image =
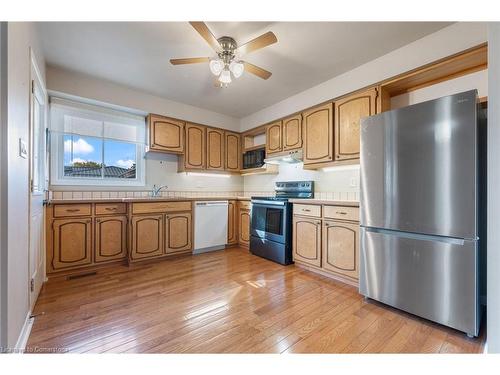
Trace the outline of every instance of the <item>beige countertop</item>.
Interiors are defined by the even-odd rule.
[[[359,207],[359,201],[343,201],[327,199],[291,199],[289,200],[291,203],[310,204],[318,204],[331,205],[348,206],[355,207]]]
[[[151,197],[133,197],[117,198],[77,199],[57,199],[47,200],[47,204],[64,204],[87,203],[119,203],[148,202],[182,201],[195,201],[228,200],[250,200],[250,197],[237,196],[237,197],[231,196],[233,197],[215,197],[212,196],[208,197],[159,197],[155,198]]]

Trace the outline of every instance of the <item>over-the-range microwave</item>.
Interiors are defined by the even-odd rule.
[[[258,149],[245,152],[243,156],[243,169],[256,168],[262,167],[264,164],[265,154],[265,150],[263,147],[262,149]]]

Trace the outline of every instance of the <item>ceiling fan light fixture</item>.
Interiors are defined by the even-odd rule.
[[[222,60],[218,59],[212,59],[211,61],[210,59],[209,67],[213,75],[219,76],[223,70],[224,68],[224,63]]]
[[[229,65],[229,69],[233,74],[235,78],[239,78],[243,73],[244,69],[244,64],[240,62],[237,62],[233,60]]]
[[[229,70],[225,69],[223,69],[219,77],[219,81],[224,84],[228,84],[231,83],[231,74]]]

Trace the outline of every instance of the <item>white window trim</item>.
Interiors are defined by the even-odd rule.
[[[50,186],[91,186],[128,187],[132,186],[137,187],[145,187],[145,144],[136,144],[136,179],[130,179],[96,178],[74,177],[64,177],[64,133],[51,132],[50,137],[50,149],[49,153],[50,163]],[[104,140],[107,138],[100,138]]]

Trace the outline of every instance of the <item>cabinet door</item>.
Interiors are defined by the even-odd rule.
[[[184,158],[184,165],[186,169],[205,169],[205,127],[203,126],[188,123],[186,126],[186,152]]]
[[[133,260],[163,255],[163,215],[152,215],[150,216],[134,216],[131,220],[132,231],[131,240],[131,257]]]
[[[247,247],[249,246],[250,238],[250,212],[248,209],[244,209],[240,208],[239,211],[239,233],[238,237],[239,241],[240,244]]]
[[[225,132],[225,166],[226,170],[231,171],[240,171],[241,158],[240,137],[239,133]]]
[[[149,129],[149,146],[152,151],[158,151],[176,153],[180,153],[184,152],[184,122],[157,115],[151,115],[148,117]]]
[[[302,217],[298,216],[294,216],[293,221],[293,250],[294,260],[298,261],[319,267],[321,266],[321,220]]]
[[[224,170],[224,131],[217,129],[211,128],[207,128],[207,152],[206,156],[207,164],[207,169],[218,170]]]
[[[238,243],[238,223],[237,218],[238,220],[237,209],[237,202],[232,200],[228,202],[228,225],[227,244],[232,245]]]
[[[364,117],[370,116],[376,113],[377,88],[373,88],[357,95],[350,96],[336,102],[335,103],[335,160],[352,160],[359,159],[360,155],[360,120]]]
[[[282,133],[283,137],[283,151],[297,149],[302,147],[302,114],[297,115],[283,120],[283,129]]]
[[[282,122],[281,121],[268,125],[266,129],[266,155],[282,151]]]
[[[333,103],[328,103],[328,104],[314,108],[303,113],[304,141],[304,164],[309,164],[332,161],[333,159]]]
[[[55,219],[53,222],[53,254],[52,265],[54,270],[62,269],[92,264],[92,222],[91,218],[81,219]]]
[[[331,221],[325,221],[323,233],[323,258],[322,267],[327,270],[356,279],[358,279],[359,263],[359,224]]]
[[[95,219],[95,262],[103,262],[125,258],[127,252],[126,237],[127,218],[124,216],[112,216]]]
[[[191,213],[179,213],[177,214],[169,214],[165,215],[165,253],[167,254],[191,250],[192,246],[192,236]]]

